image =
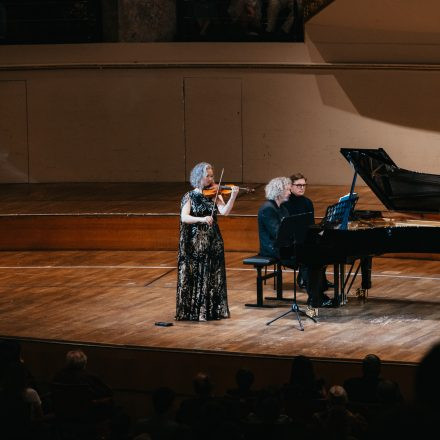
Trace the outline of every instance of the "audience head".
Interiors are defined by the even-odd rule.
[[[171,389],[167,387],[160,387],[154,391],[152,397],[153,405],[154,409],[157,414],[164,414],[172,407],[175,397],[175,392]]]
[[[330,388],[328,392],[328,396],[329,404],[332,406],[345,406],[348,402],[348,397],[346,391],[342,386],[338,385],[335,385]]]
[[[393,405],[401,402],[402,398],[398,384],[396,382],[386,379],[379,381],[377,388],[377,396],[380,403],[388,405]]]
[[[381,370],[381,361],[379,357],[373,354],[369,354],[364,357],[362,364],[362,368],[364,377],[373,378],[378,378],[380,374]]]
[[[306,356],[301,355],[293,357],[292,365],[290,371],[290,384],[300,384],[307,385],[315,383],[315,370],[312,361]]]
[[[430,409],[438,409],[440,405],[440,381],[439,377],[440,365],[440,343],[437,343],[427,352],[420,363],[417,368],[415,384],[415,393],[416,403]]]
[[[287,200],[290,194],[291,181],[290,178],[284,177],[276,177],[271,180],[265,187],[265,195],[266,199],[270,200],[283,202]]]
[[[249,390],[253,384],[254,382],[254,374],[249,370],[244,368],[240,368],[237,372],[235,377],[238,387],[243,390]]]
[[[193,387],[196,394],[202,397],[207,397],[211,395],[213,386],[210,377],[207,373],[203,372],[199,372],[195,377],[193,380]]]
[[[81,350],[73,350],[68,352],[67,352],[65,360],[66,362],[66,367],[70,369],[77,370],[84,370],[87,364],[87,357],[83,351]]]

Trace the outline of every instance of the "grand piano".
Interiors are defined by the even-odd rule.
[[[283,258],[293,254],[298,262],[312,267],[334,265],[335,280],[334,303],[339,306],[346,302],[346,297],[360,268],[362,269],[362,282],[361,295],[365,295],[371,286],[371,259],[375,256],[388,253],[440,253],[440,176],[406,170],[398,167],[383,149],[366,149],[342,148],[341,153],[355,170],[348,202],[342,216],[335,216],[331,209],[327,208],[326,216],[321,224],[310,226],[303,241],[280,250]],[[389,211],[366,211],[354,210],[356,199],[354,188],[357,176],[359,174]],[[351,267],[346,275],[345,268],[348,263]],[[356,262],[358,266],[352,274]]]

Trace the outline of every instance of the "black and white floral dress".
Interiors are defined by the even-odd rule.
[[[224,250],[223,240],[217,222],[216,207],[213,214],[214,220],[212,226],[202,223],[188,224],[180,222],[180,235],[178,257],[178,270],[176,308],[176,320],[185,320],[202,321],[223,319],[230,316],[228,307]],[[194,190],[185,194],[181,202],[181,209],[190,200],[191,207],[190,216],[201,217],[210,216],[215,201],[206,197],[198,191]]]

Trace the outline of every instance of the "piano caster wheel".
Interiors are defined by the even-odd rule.
[[[367,300],[368,296],[368,289],[358,288],[356,291],[356,295],[358,299],[364,302]]]

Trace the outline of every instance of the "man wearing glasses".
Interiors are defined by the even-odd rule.
[[[307,183],[306,182],[306,178],[302,173],[297,173],[291,176],[292,183],[291,188],[291,193],[289,199],[281,206],[288,211],[289,215],[295,215],[307,213],[311,213],[310,217],[313,223],[314,215],[314,207],[312,201],[304,195],[306,190]],[[298,283],[299,287],[307,289],[308,269],[305,265],[301,265],[298,277]],[[332,306],[332,300],[324,294],[322,294],[320,300],[320,307],[328,307]],[[333,286],[325,277],[325,267],[323,273],[323,291],[324,291]]]
[[[300,173],[298,173],[291,176],[292,183],[291,190],[291,194],[287,202],[283,203],[283,207],[287,209],[289,213],[289,215],[293,215],[307,213],[312,213],[311,218],[314,218],[314,207],[312,201],[304,195],[307,185],[305,176]]]

